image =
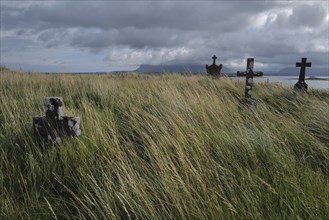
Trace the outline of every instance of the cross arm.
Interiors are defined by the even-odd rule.
[[[298,63],[297,61],[296,66],[297,67],[311,67],[312,62],[311,64],[311,62],[305,63]]]
[[[243,77],[247,75],[247,71],[237,71],[237,77]],[[263,76],[263,72],[261,71],[253,71],[253,76],[257,76],[255,77],[259,76]]]

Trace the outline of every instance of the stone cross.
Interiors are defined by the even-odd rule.
[[[80,117],[76,117],[64,116],[63,103],[63,97],[45,97],[44,103],[45,111],[45,116],[37,116],[33,117],[33,128],[34,134],[38,137],[44,138],[53,143],[60,143],[61,137],[66,136],[78,136],[81,134],[80,125]]]
[[[303,58],[302,57],[301,62],[296,62],[296,67],[300,67],[300,71],[299,78],[298,82],[293,86],[297,89],[303,90],[307,90],[308,86],[305,82],[305,73],[306,67],[311,67],[311,62],[306,63],[307,59],[308,58]]]
[[[245,92],[245,98],[251,98],[252,93],[253,81],[253,77],[256,76],[263,76],[263,72],[257,71],[259,72],[255,72],[253,71],[254,63],[254,58],[247,58],[247,64],[246,71],[238,71],[237,74],[238,77],[244,76],[246,77]]]
[[[215,54],[212,58],[213,60],[213,64],[209,66],[207,64],[205,65],[207,73],[210,75],[215,76],[220,76],[221,71],[222,67],[222,64],[218,65],[216,65],[216,60],[217,58]]]
[[[253,70],[254,64],[254,58],[247,58],[247,66],[245,74],[246,78],[245,89],[245,97],[241,100],[240,101],[239,107],[240,109],[244,109],[246,107],[255,107],[257,106],[257,102],[252,97],[253,79],[254,74]]]
[[[254,62],[254,58],[247,58],[247,67],[246,76],[245,93],[245,98],[250,98],[251,100],[252,96],[253,79],[254,74],[253,72]]]
[[[213,65],[215,65],[215,62],[217,58],[215,54],[212,58],[213,60]]]
[[[237,77],[245,77],[247,75],[248,67],[248,59],[247,62],[247,66],[246,71],[237,71]],[[263,72],[261,71],[256,71],[252,70],[253,74],[253,77],[261,77],[263,76]],[[254,59],[252,58],[247,58],[250,59]]]

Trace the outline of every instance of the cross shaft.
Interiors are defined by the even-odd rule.
[[[304,82],[305,80],[305,73],[306,67],[311,67],[311,62],[307,62],[307,58],[303,58],[302,57],[301,62],[296,62],[296,67],[301,67],[300,70],[299,78],[299,82]]]
[[[215,54],[212,58],[213,60],[213,64],[215,64],[215,61],[217,58]]]
[[[251,99],[252,97],[253,78],[254,74],[253,70],[254,64],[254,58],[247,58],[247,67],[246,76],[245,93],[245,98],[247,98]]]

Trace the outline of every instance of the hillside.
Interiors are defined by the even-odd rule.
[[[300,93],[287,86],[265,83],[255,84],[254,95],[258,103],[257,108],[239,110],[238,103],[244,92],[244,82],[223,78],[215,79],[201,75],[185,75],[172,74],[150,75],[129,74],[113,75],[81,75],[18,73],[1,69],[0,79],[0,219],[328,219],[329,213],[329,95],[327,91],[310,90],[306,93]],[[53,146],[44,142],[38,143],[32,135],[32,116],[44,115],[43,104],[44,96],[63,96],[66,115],[80,116],[82,135],[77,138],[67,138],[59,145]]]

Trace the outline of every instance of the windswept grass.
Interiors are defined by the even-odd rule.
[[[254,89],[259,108],[239,110],[238,103],[243,94],[243,82],[233,81],[227,78],[214,79],[203,76],[157,75],[41,75],[30,73],[17,73],[2,69],[0,78],[0,219],[194,219],[328,219],[329,212],[329,91],[310,90],[306,93],[298,93],[280,84],[256,84]],[[43,96],[63,96],[66,115],[81,116],[82,135],[77,138],[66,138],[60,146],[54,146],[34,141],[32,131],[32,115],[43,115]]]

